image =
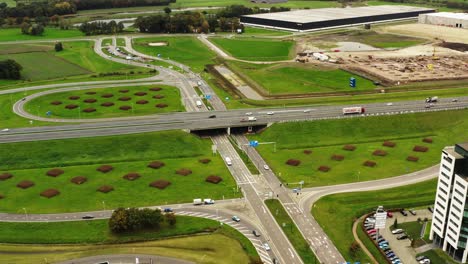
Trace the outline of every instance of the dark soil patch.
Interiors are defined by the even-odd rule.
[[[131,181],[135,180],[141,177],[141,175],[137,173],[133,172],[129,173],[123,176],[124,179]]]
[[[431,138],[424,138],[422,141],[425,143],[433,143],[433,139]]]
[[[428,147],[422,146],[414,146],[413,151],[418,152],[426,152],[430,149]]]
[[[105,102],[101,104],[101,106],[108,107],[112,106],[115,104],[112,102]]]
[[[130,91],[127,89],[122,89],[118,91],[121,93],[126,93]]]
[[[161,99],[165,97],[164,95],[155,95],[151,98],[157,99]]]
[[[205,164],[207,164],[211,162],[211,159],[206,158],[204,159],[200,159],[199,162]]]
[[[126,111],[131,109],[131,106],[122,106],[118,108],[121,110],[122,110]]]
[[[41,196],[48,198],[51,198],[60,194],[60,192],[58,190],[54,189],[48,189],[40,193],[40,197]]]
[[[107,193],[112,191],[115,189],[112,186],[108,185],[104,185],[100,187],[96,190],[103,193]]]
[[[66,105],[65,108],[68,109],[74,109],[78,107],[78,105],[72,104],[68,104],[70,105]]]
[[[212,175],[208,176],[205,180],[207,182],[208,182],[212,183],[217,184],[222,181],[222,178],[216,175]]]
[[[189,169],[183,168],[178,170],[177,169],[176,174],[178,174],[184,176],[186,176],[192,174],[192,171]]]
[[[0,195],[0,199],[3,199],[5,196],[1,194]]]
[[[63,103],[60,101],[54,101],[49,104],[53,105],[60,105]]]
[[[14,176],[10,173],[3,173],[1,174],[0,175],[0,181],[3,181],[11,178]]]
[[[143,96],[148,94],[145,92],[137,92],[133,95],[139,96]]]
[[[396,146],[396,143],[394,142],[388,141],[386,141],[381,145],[386,147],[390,147],[392,148]]]
[[[88,113],[94,112],[97,110],[94,108],[87,108],[83,110],[83,112]]]
[[[387,152],[383,150],[375,150],[372,154],[375,156],[386,156],[387,154]]]
[[[113,167],[110,165],[101,165],[101,166],[97,168],[97,172],[98,171],[105,173],[109,172],[113,170]]]
[[[104,94],[100,97],[106,98],[110,98],[114,96],[114,95],[110,93],[105,93],[107,94]]]
[[[93,91],[89,91],[85,93],[88,95],[93,95],[97,93]]]
[[[47,171],[46,175],[53,177],[57,177],[65,172],[61,169],[55,168],[53,169],[52,169],[48,171]]]
[[[156,107],[159,108],[164,108],[168,106],[167,104],[161,103],[159,104],[157,104]]]
[[[310,150],[304,150],[303,153],[307,155],[309,155],[313,152]]]
[[[327,172],[330,171],[331,168],[327,166],[323,165],[319,167],[318,170],[323,172]]]
[[[135,103],[137,104],[146,104],[149,102],[146,100],[140,100]]]
[[[164,180],[158,180],[153,182],[152,182],[148,185],[151,187],[157,188],[162,190],[163,189],[164,189],[171,184],[171,182]]]
[[[419,158],[414,156],[408,156],[406,159],[407,161],[416,162],[420,159]]]
[[[367,161],[364,162],[363,165],[369,167],[373,167],[377,165],[377,164],[376,162],[367,160]]]
[[[131,100],[131,97],[125,96],[123,97],[121,97],[117,100],[122,101],[127,101]]]
[[[80,99],[80,96],[71,96],[67,98],[71,100],[76,100]]]
[[[354,151],[356,148],[356,146],[354,145],[345,145],[344,147],[343,145],[343,150],[350,151]]]
[[[87,103],[94,103],[98,100],[91,98],[87,98],[89,99],[85,99],[84,102]]]
[[[338,161],[342,161],[344,158],[344,156],[342,155],[333,154],[331,157],[332,160]]]
[[[286,161],[286,164],[292,166],[298,166],[301,162],[300,160],[294,159],[290,159]]]
[[[153,87],[148,90],[155,91],[159,91],[163,89],[160,87]]]
[[[85,183],[87,180],[87,178],[83,176],[77,176],[75,177],[70,180],[71,182],[76,184],[79,185]]]
[[[449,42],[443,42],[439,44],[439,46],[455,50],[463,52],[467,52],[468,50],[468,44],[461,43]]]
[[[166,163],[159,161],[154,161],[150,163],[146,166],[154,169],[158,169],[166,165],[164,164]]]
[[[16,185],[16,186],[20,188],[25,189],[29,188],[35,185],[34,182],[27,180],[23,181],[22,181]]]

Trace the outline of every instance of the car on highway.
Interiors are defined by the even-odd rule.
[[[265,113],[268,115],[274,115],[274,112],[270,111],[270,112]]]
[[[173,212],[172,208],[164,208],[163,211],[164,212],[166,213]]]
[[[263,166],[265,170],[269,170],[269,166],[265,164],[264,166]]]
[[[263,246],[266,251],[270,251],[271,249],[268,243],[264,242],[266,243],[263,243]]]
[[[302,112],[307,113],[311,112],[311,110],[310,109],[306,109]]]
[[[255,237],[260,237],[261,236],[259,232],[257,230],[253,230],[252,233]]]
[[[8,132],[10,130],[7,128],[3,129],[2,128],[1,132]]]
[[[234,216],[233,215],[232,220],[236,222],[240,222],[240,218],[238,216]]]
[[[398,240],[403,240],[408,238],[408,235],[406,234],[402,234],[398,236],[397,239]]]
[[[396,229],[391,231],[393,235],[394,234],[400,234],[404,232],[404,230],[402,229]]]
[[[95,217],[91,215],[85,215],[81,217],[83,218],[81,219],[92,219]]]
[[[252,112],[249,112],[245,113],[245,115],[249,116],[253,114]]]
[[[216,118],[216,115],[212,114],[214,115],[210,115],[209,118]]]
[[[452,102],[458,102],[458,99],[452,99]]]
[[[394,104],[390,102],[386,104],[388,106],[392,106]]]

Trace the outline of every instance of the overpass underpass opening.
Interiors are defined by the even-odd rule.
[[[256,126],[250,125],[252,126],[233,127],[227,128],[211,129],[195,130],[191,130],[190,132],[199,136],[203,138],[208,138],[211,136],[213,136],[227,133],[228,134],[245,134],[250,133],[254,134],[262,131],[268,126],[266,125],[254,125]]]

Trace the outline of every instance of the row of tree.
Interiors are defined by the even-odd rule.
[[[167,213],[163,215],[159,209],[154,210],[147,208],[143,209],[131,208],[126,209],[124,208],[118,208],[113,212],[111,217],[109,220],[109,227],[112,232],[117,233],[130,232],[134,231],[138,231],[146,229],[158,229],[162,226],[160,225],[165,222],[171,226],[176,225],[176,216],[172,213]]]
[[[14,60],[9,59],[7,60],[0,61],[0,79],[12,79],[17,80],[21,78],[21,74],[22,66]]]
[[[44,26],[40,24],[35,23],[31,23],[23,22],[21,25],[21,31],[23,34],[36,36],[41,35],[43,34],[44,30]]]
[[[147,6],[155,6],[168,5],[177,1],[175,0],[68,0],[72,3],[76,5],[77,10],[99,9],[106,8],[120,8],[124,7]]]
[[[223,17],[228,18],[239,17],[243,15],[257,14],[262,13],[270,13],[279,12],[290,11],[290,8],[284,7],[271,7],[270,9],[255,7],[248,7],[241,5],[232,5],[226,7],[222,9],[217,13],[217,17],[219,18]]]
[[[89,23],[87,22],[80,25],[79,30],[88,35],[110,34],[120,33],[123,32],[124,28],[124,24],[121,22],[117,23],[113,20],[109,22],[98,21]]]

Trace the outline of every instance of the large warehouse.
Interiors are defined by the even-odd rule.
[[[419,23],[437,25],[453,27],[462,28],[468,28],[468,13],[459,13],[439,12],[441,13],[425,14],[421,14],[418,19]]]
[[[349,8],[333,8],[311,9],[297,10],[293,11],[247,15],[241,17],[241,23],[249,25],[278,28],[289,30],[302,31],[321,29],[323,28],[338,27],[360,24],[372,23],[391,20],[410,18],[415,18],[422,14],[435,12],[435,9],[406,6],[399,6],[389,5],[387,6],[376,6]]]

